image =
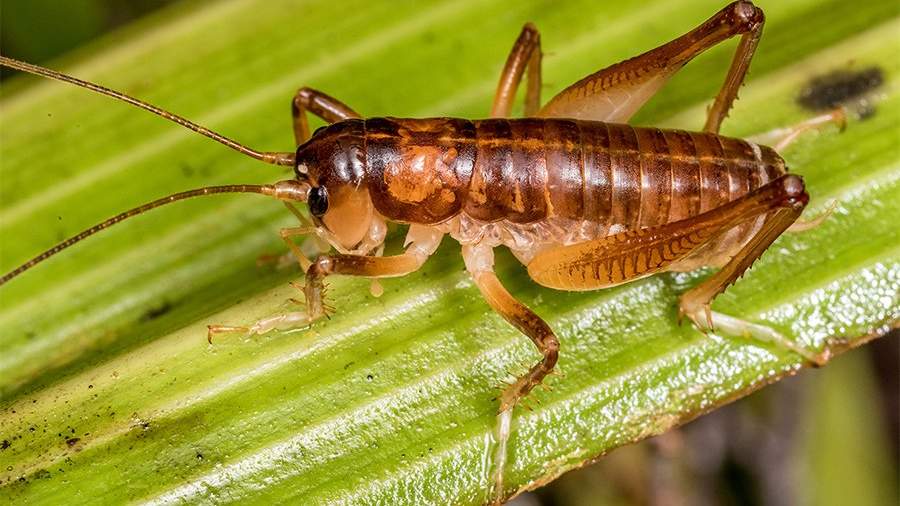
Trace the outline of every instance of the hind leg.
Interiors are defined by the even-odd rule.
[[[788,190],[795,196],[786,201],[784,206],[768,214],[761,228],[732,258],[726,265],[699,285],[682,295],[679,304],[679,315],[689,317],[698,329],[708,332],[717,328],[728,334],[751,337],[762,341],[771,342],[783,348],[797,353],[815,365],[822,365],[830,358],[803,348],[770,328],[712,311],[710,305],[713,299],[730,285],[735,282],[770,245],[795,222],[802,212],[808,198],[801,186]]]
[[[694,57],[712,47],[736,35],[742,36],[725,81],[710,109],[704,130],[716,134],[743,81],[761,34],[764,18],[763,11],[747,1],[738,1],[725,7],[704,23],[679,38],[638,56],[603,69],[582,79],[556,95],[537,114],[543,117],[567,117],[589,120],[624,123],[664,85],[666,81]]]
[[[747,139],[753,143],[772,146],[777,152],[781,152],[792,144],[803,134],[811,131],[820,130],[829,125],[835,125],[843,132],[847,124],[847,112],[842,108],[837,108],[827,112],[807,119],[788,127],[781,128],[755,135]]]
[[[721,269],[705,281],[682,296],[679,303],[679,314],[690,318],[700,330],[707,331],[717,327],[731,335],[745,335],[771,342],[797,353],[816,364],[824,360],[814,353],[800,347],[771,329],[711,311],[710,304],[715,297],[744,273],[750,266],[800,215],[808,200],[802,180],[795,175],[785,175],[736,200],[689,219],[660,226],[625,232],[595,240],[549,249],[535,256],[527,265],[529,276],[541,285],[562,290],[594,290],[626,283],[659,272],[676,269],[687,262],[693,265],[707,253],[703,248],[722,237],[737,226],[764,218],[761,228],[742,245],[736,245],[737,251]]]
[[[847,124],[847,113],[843,107],[839,107],[828,112],[809,118],[791,126],[762,133],[749,138],[747,140],[759,145],[771,145],[779,153],[788,147],[802,135],[811,131],[821,130],[830,125],[835,125],[843,132]],[[788,228],[786,232],[803,232],[818,227],[833,213],[837,206],[837,201],[833,200],[819,215],[811,219],[798,219]]]

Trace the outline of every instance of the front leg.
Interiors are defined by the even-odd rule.
[[[493,470],[494,486],[494,502],[499,503],[504,497],[503,478],[507,455],[507,446],[511,430],[511,417],[513,408],[523,398],[553,370],[558,359],[559,341],[548,325],[533,311],[513,297],[502,285],[493,270],[494,259],[492,247],[476,244],[463,246],[463,255],[466,266],[487,303],[510,323],[531,339],[542,355],[542,359],[502,392],[495,434],[497,445],[494,456]]]
[[[241,332],[248,336],[263,334],[275,329],[291,328],[311,323],[325,314],[323,299],[325,286],[323,281],[328,275],[337,274],[375,278],[398,277],[411,273],[420,268],[440,244],[443,234],[433,228],[419,225],[411,225],[406,240],[407,247],[402,254],[384,257],[349,254],[321,255],[308,267],[306,275],[306,284],[303,289],[306,300],[306,311],[281,314],[262,319],[249,326],[208,325],[208,339],[211,343],[216,334]]]
[[[427,255],[420,255],[406,252],[400,255],[383,257],[339,254],[319,256],[310,266],[306,274],[306,283],[303,290],[305,296],[309,321],[313,321],[325,315],[325,307],[323,302],[325,287],[324,280],[328,275],[337,274],[372,278],[398,277],[414,272],[427,260]]]

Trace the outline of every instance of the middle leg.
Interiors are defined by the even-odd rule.
[[[533,366],[529,371],[503,392],[500,398],[500,411],[511,409],[549,374],[555,366],[558,356],[559,342],[552,330],[542,319],[526,306],[514,298],[502,285],[493,270],[494,257],[493,250],[489,247],[475,244],[463,246],[463,255],[466,266],[487,303],[505,319],[531,339],[543,356],[542,360]]]
[[[540,35],[536,27],[528,22],[523,28],[513,47],[503,68],[496,92],[491,112],[491,117],[509,117],[518,87],[527,68],[527,78],[525,102],[525,116],[530,117],[536,114],[540,106],[541,80],[541,56]]]
[[[503,477],[507,455],[507,446],[511,430],[511,417],[514,406],[546,377],[554,368],[558,359],[559,341],[548,325],[529,308],[514,298],[502,285],[493,270],[494,258],[492,247],[475,244],[463,246],[463,255],[466,266],[487,303],[507,321],[531,339],[542,355],[542,359],[534,365],[501,393],[495,438],[497,444],[494,455],[493,470],[494,492],[493,497],[495,503],[499,503],[504,496]]]
[[[311,134],[306,113],[309,112],[330,123],[353,118],[360,118],[361,116],[344,103],[320,91],[307,87],[303,87],[298,90],[293,99],[291,105],[295,141],[298,146],[308,140]]]

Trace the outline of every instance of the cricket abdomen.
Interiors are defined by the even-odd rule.
[[[772,149],[745,141],[710,134],[577,120],[540,118],[469,120],[446,118],[415,119],[374,118],[365,121],[366,151],[366,180],[376,207],[387,219],[435,225],[462,214],[474,221],[488,223],[532,224],[546,220],[567,220],[589,222],[609,231],[634,230],[682,220],[736,199],[784,173],[784,163]]]

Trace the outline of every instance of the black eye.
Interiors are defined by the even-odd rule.
[[[326,188],[323,185],[318,187],[314,187],[310,189],[308,197],[308,206],[311,214],[317,217],[321,217],[328,211],[328,196]]]

